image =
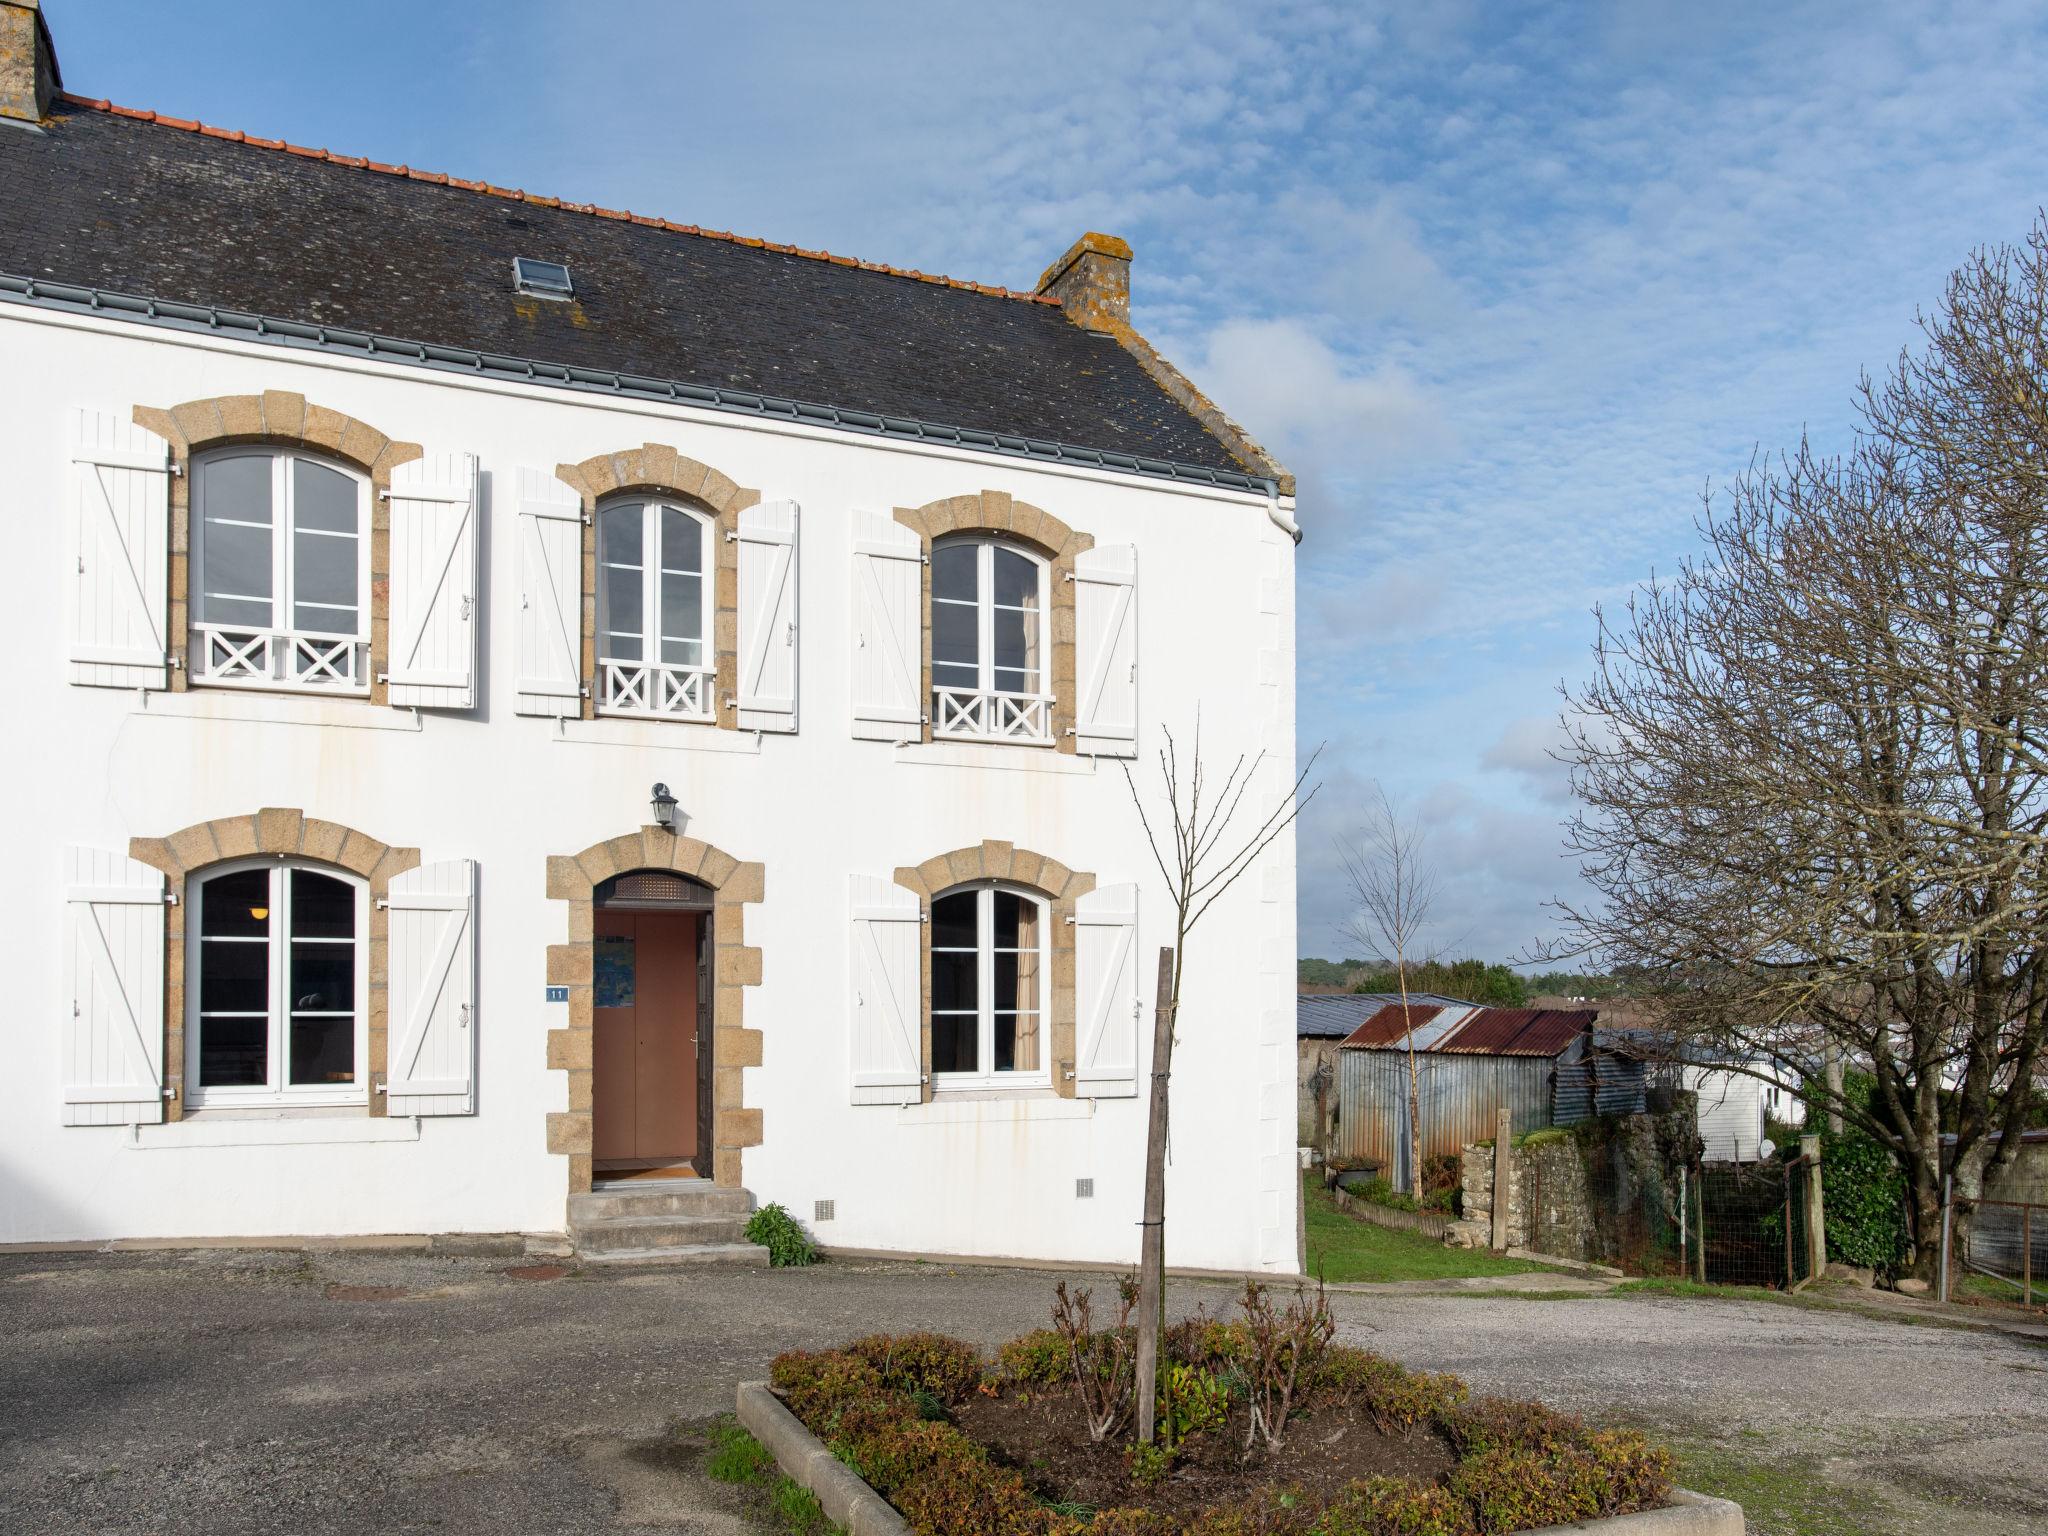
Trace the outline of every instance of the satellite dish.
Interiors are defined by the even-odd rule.
[[[1775,1156],[1777,1150],[1775,1142],[1767,1137],[1761,1140],[1759,1147],[1760,1159],[1767,1161]]]

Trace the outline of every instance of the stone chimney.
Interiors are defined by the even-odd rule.
[[[49,31],[40,9],[40,0],[0,0],[0,124],[32,127],[39,124],[62,83]]]
[[[1129,327],[1130,272],[1133,254],[1130,245],[1119,237],[1091,232],[1085,234],[1041,276],[1036,292],[1060,298],[1065,316],[1073,323],[1092,332],[1114,332]]]

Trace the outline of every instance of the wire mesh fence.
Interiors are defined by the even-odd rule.
[[[1945,1295],[1949,1298],[2014,1302],[2029,1307],[2048,1300],[2048,1205],[1956,1197],[1948,1209],[1948,1277]]]
[[[1812,1159],[1804,1156],[1756,1164],[1703,1164],[1692,1180],[1696,1193],[1688,1245],[1694,1277],[1709,1283],[1790,1289],[1814,1278],[1809,1228],[1807,1180],[1819,1177]]]
[[[1537,1252],[1612,1266],[1632,1276],[1667,1276],[1685,1273],[1680,1183],[1662,1170],[1616,1155],[1591,1163],[1532,1160],[1527,1172],[1531,1247]]]

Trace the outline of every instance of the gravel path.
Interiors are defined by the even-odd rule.
[[[0,1256],[0,1532],[303,1532],[740,1530],[724,1494],[679,1466],[664,1427],[730,1408],[734,1383],[760,1374],[779,1349],[830,1345],[862,1331],[931,1327],[990,1345],[1043,1321],[1052,1276],[1033,1271],[842,1263],[801,1272],[710,1269],[512,1278],[504,1261],[355,1252]],[[1640,1423],[1740,1479],[1761,1468],[1796,1490],[1824,1482],[1843,1523],[1759,1525],[1768,1536],[1829,1532],[2048,1532],[2048,1352],[2013,1338],[1762,1303],[1577,1296],[1559,1300],[1351,1293],[1333,1297],[1346,1337],[1416,1365],[1459,1372],[1479,1390],[1533,1396],[1596,1419]],[[1175,1306],[1227,1304],[1227,1286],[1176,1286]]]

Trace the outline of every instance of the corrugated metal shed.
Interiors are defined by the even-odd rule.
[[[1297,1038],[1323,1038],[1341,1040],[1351,1035],[1361,1024],[1387,1005],[1400,1003],[1398,994],[1374,993],[1332,993],[1328,994],[1299,994],[1297,1000]],[[1409,994],[1411,1006],[1470,1008],[1475,1005],[1438,994],[1414,992]]]
[[[1509,1108],[1514,1135],[1549,1125],[1552,1061],[1542,1057],[1449,1055],[1419,1048],[1415,1059],[1423,1157],[1454,1154],[1467,1144],[1493,1138],[1498,1108]],[[1400,1189],[1413,1189],[1409,1168],[1409,1062],[1405,1048],[1347,1048],[1339,1052],[1337,1150],[1341,1157],[1378,1164]]]

